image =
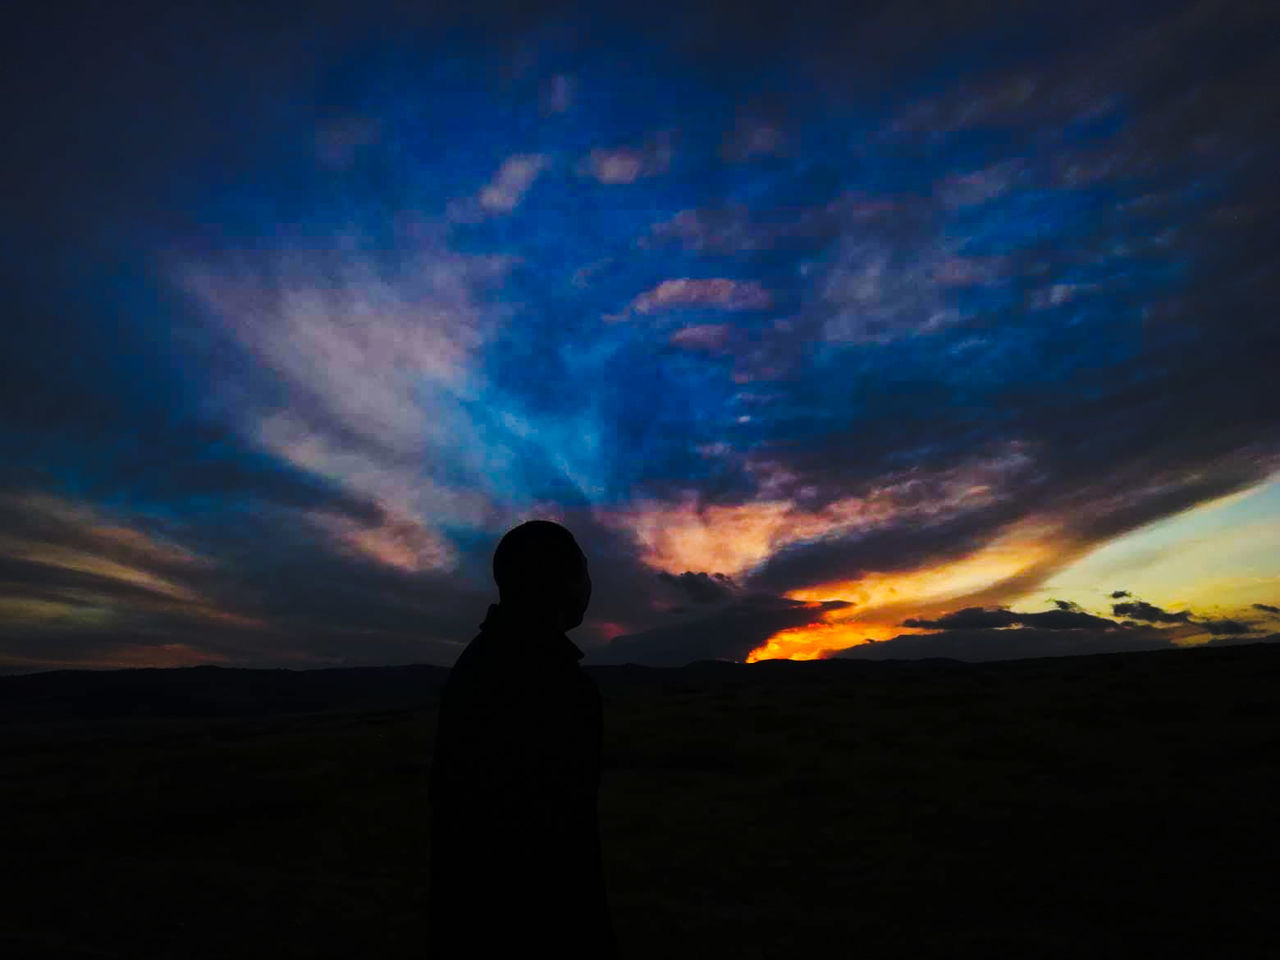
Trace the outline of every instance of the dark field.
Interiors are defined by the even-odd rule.
[[[1279,956],[1280,645],[970,665],[949,662],[701,664],[679,670],[593,668],[606,699],[607,753],[600,811],[614,917],[627,958],[1004,956],[1053,957]],[[6,892],[0,908],[0,954],[8,957],[199,958],[417,958],[423,955],[427,857],[426,780],[440,670],[425,667],[297,673],[211,669],[0,678]]]

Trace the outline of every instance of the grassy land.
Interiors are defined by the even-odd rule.
[[[1280,956],[1276,870],[1280,855],[1280,647],[1242,647],[998,664],[767,664],[599,674],[607,703],[607,767],[600,805],[615,924],[629,958],[860,956]],[[422,957],[427,860],[426,785],[435,702],[259,716],[66,718],[21,716],[1,725],[7,894],[0,909],[0,953],[20,957],[237,958]]]

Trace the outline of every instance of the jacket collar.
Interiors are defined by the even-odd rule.
[[[484,621],[479,625],[482,634],[501,637],[518,637],[521,641],[540,646],[545,646],[571,657],[576,661],[584,657],[584,652],[563,633],[550,628],[536,629],[514,617],[499,604],[490,604]]]

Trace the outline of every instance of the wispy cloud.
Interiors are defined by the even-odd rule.
[[[724,136],[721,148],[721,156],[728,162],[741,162],[762,156],[778,156],[786,151],[787,144],[785,135],[779,126],[757,117],[740,115],[732,128]]]
[[[1025,164],[1019,160],[1006,160],[986,167],[964,173],[950,174],[935,186],[935,196],[945,207],[953,209],[981,204],[1000,196],[1010,190],[1025,174]]]
[[[557,114],[566,112],[572,108],[577,92],[577,79],[570,74],[556,74],[549,78],[543,85],[541,96],[541,105],[544,114]]]
[[[690,252],[737,252],[766,248],[772,241],[774,232],[752,224],[748,208],[741,203],[724,207],[707,209],[695,208],[682,210],[671,217],[651,225],[648,236],[641,237],[636,243],[643,249],[669,243],[678,243]]]
[[[725,278],[676,278],[663,281],[653,288],[637,296],[631,303],[631,309],[638,314],[649,314],[678,309],[712,309],[728,311],[764,310],[772,306],[772,299],[768,291],[757,281],[742,281]]]
[[[1272,475],[1280,442],[1271,403],[1276,342],[1275,139],[1266,109],[1275,66],[1256,6],[1183,2],[1138,23],[1122,9],[1076,31],[1068,13],[751,18],[673,12],[674,49],[654,34],[619,54],[576,20],[525,15],[498,47],[446,30],[421,30],[421,58],[368,58],[340,34],[284,67],[277,42],[195,64],[190,90],[146,51],[163,38],[103,36],[138,48],[125,82],[100,71],[64,78],[85,110],[42,114],[40,135],[11,137],[13,235],[40,238],[57,222],[67,257],[11,257],[0,378],[0,490],[76,490],[75,496],[4,513],[0,612],[39,639],[6,636],[3,655],[40,661],[39,641],[58,635],[56,662],[176,662],[201,654],[237,662],[383,662],[451,658],[491,596],[486,553],[508,525],[536,513],[564,518],[586,544],[601,585],[583,643],[623,638],[630,656],[818,656],[871,639],[883,650],[1050,649],[1104,650],[1109,642],[1243,642],[1275,611],[1274,498],[1234,522],[1186,519],[1121,550],[1119,540]],[[1019,591],[1095,602],[1085,614],[1118,617],[1100,590],[1129,587],[1127,627],[1047,631]],[[942,624],[963,609],[980,609],[985,623],[934,630],[902,623]],[[67,59],[55,38],[28,51],[34,67]],[[231,134],[208,141],[211,106],[233,119]],[[91,238],[106,236],[118,250],[109,270]],[[86,122],[112,165],[83,149]]]
[[[976,127],[1013,125],[1033,117],[1038,100],[1044,96],[1043,80],[1028,74],[1020,74],[957,87],[938,95],[928,97],[907,108],[891,121],[889,129],[894,134],[918,133],[938,136]],[[1089,105],[1092,110],[1100,109],[1105,104],[1096,103]]]
[[[617,185],[632,184],[639,180],[660,175],[669,170],[674,152],[674,135],[664,131],[648,139],[639,147],[625,146],[593,149],[579,165],[579,172],[607,185]]]
[[[737,576],[745,574],[770,557],[796,543],[855,535],[906,521],[926,522],[960,514],[989,504],[1026,463],[998,457],[990,462],[969,464],[933,476],[912,474],[881,477],[860,496],[845,496],[821,505],[804,504],[804,477],[777,474],[756,464],[762,498],[734,504],[703,503],[695,492],[673,503],[641,502],[623,509],[597,511],[604,522],[629,532],[635,539],[642,559],[653,569],[676,575],[692,569]]]
[[[883,195],[872,196],[856,191],[846,191],[824,203],[757,210],[740,203],[684,209],[651,225],[647,234],[637,239],[637,246],[643,249],[659,249],[668,244],[678,244],[690,253],[744,253],[790,247],[798,249],[835,240],[849,228],[865,232],[870,224],[888,225],[904,203],[904,199]]]
[[[495,214],[509,213],[517,207],[540,174],[550,165],[550,157],[538,154],[517,154],[507,158],[489,183],[478,194],[478,205],[487,212]]]
[[[11,491],[0,495],[0,518],[7,532],[0,536],[0,609],[6,614],[3,632],[7,637],[31,631],[98,631],[149,620],[190,626],[241,629],[263,626],[258,617],[226,607],[209,592],[220,572],[213,560],[139,525],[137,520],[111,514],[90,505],[44,493]]]
[[[427,528],[419,519],[405,514],[393,515],[385,512],[376,522],[366,523],[344,514],[317,512],[310,516],[311,520],[331,535],[333,539],[356,555],[408,573],[417,573],[433,570],[449,570],[456,566],[456,555],[450,543],[441,535]]]
[[[321,124],[316,133],[316,153],[318,162],[325,167],[337,170],[348,168],[354,164],[361,149],[378,143],[382,135],[382,124],[372,117],[351,116]]]
[[[278,253],[252,265],[189,264],[181,275],[186,290],[230,331],[254,363],[270,374],[283,403],[263,397],[247,401],[239,412],[247,435],[264,449],[374,505],[384,518],[396,517],[391,530],[381,525],[360,532],[346,519],[326,521],[326,527],[346,550],[361,543],[369,554],[403,566],[406,554],[388,547],[390,542],[412,543],[413,563],[447,566],[451,557],[434,525],[442,520],[476,524],[490,512],[492,501],[472,485],[444,483],[432,476],[432,453],[480,477],[487,466],[484,447],[459,447],[458,437],[477,437],[466,406],[485,387],[473,368],[476,350],[497,328],[502,314],[482,300],[482,289],[501,280],[508,263],[502,258],[461,256],[438,248],[418,251],[390,275],[366,257]]]
[[[824,339],[835,342],[885,342],[902,337],[935,333],[959,321],[958,308],[944,296],[942,287],[931,282],[937,263],[949,259],[942,250],[898,248],[852,233],[842,237],[831,259],[816,277],[814,315],[819,319]]]
[[[696,350],[717,353],[724,350],[732,334],[733,327],[727,324],[697,324],[680,328],[671,335],[670,342],[674,345],[690,350]]]

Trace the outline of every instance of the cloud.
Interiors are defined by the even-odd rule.
[[[1232,636],[1252,633],[1255,629],[1252,624],[1232,619],[1218,619],[1198,621],[1197,625],[1202,627],[1215,636]]]
[[[942,288],[930,281],[947,254],[932,248],[932,242],[922,239],[903,245],[885,243],[883,239],[851,232],[842,237],[814,280],[813,315],[824,340],[837,343],[882,343],[901,338],[935,334],[959,321],[958,309],[943,296]]]
[[[897,227],[893,217],[907,207],[920,205],[894,196],[875,196],[857,191],[843,191],[832,199],[818,204],[776,207],[762,211],[754,211],[743,202],[683,209],[668,218],[651,224],[646,234],[637,239],[636,244],[641,250],[658,249],[676,243],[688,252],[731,254],[778,250],[806,251],[816,245],[830,244],[847,231],[859,231],[865,234],[869,228],[879,228],[886,237],[892,237]]]
[[[165,528],[167,522],[115,511],[108,512],[87,503],[40,492],[11,490],[0,492],[0,576],[0,654],[12,662],[33,665],[75,662],[66,639],[82,635],[84,648],[100,659],[123,630],[154,638],[180,632],[191,638],[214,634],[259,636],[265,623],[253,605],[239,602],[227,588],[228,571],[209,557],[176,540]],[[211,649],[191,662],[214,662],[223,656]]]
[[[1109,595],[1113,599],[1117,599],[1131,596],[1130,591],[1122,590],[1115,590]]]
[[[4,660],[0,673],[16,674],[65,669],[171,668],[204,665],[241,665],[246,661],[203,645],[178,641],[170,636],[157,635],[153,630],[68,630],[57,633],[42,631],[4,638]]]
[[[1280,607],[1261,603],[1256,603],[1251,606],[1255,609],[1268,613],[1280,615]]]
[[[242,432],[261,449],[344,490],[350,497],[372,506],[376,516],[395,517],[395,531],[357,530],[346,517],[321,521],[344,549],[363,542],[367,553],[403,564],[404,555],[389,544],[409,536],[409,525],[416,526],[417,557],[447,566],[451,555],[440,542],[440,521],[483,523],[491,516],[493,498],[473,483],[443,483],[421,467],[435,450],[480,479],[489,473],[491,453],[482,447],[459,447],[459,437],[480,437],[464,403],[485,388],[474,372],[474,353],[498,329],[501,313],[481,303],[481,289],[500,280],[508,265],[500,258],[463,256],[430,246],[407,256],[394,274],[359,256],[279,252],[255,261],[186,264],[179,279],[196,304],[223,325],[248,357],[240,367],[242,392],[233,411]],[[272,393],[260,389],[265,377]]]
[[[953,209],[985,203],[1004,194],[1014,186],[1025,173],[1025,164],[1019,160],[1008,160],[961,174],[949,174],[935,186],[934,195],[942,205]]]
[[[714,353],[723,352],[733,332],[733,327],[727,324],[699,324],[683,327],[671,334],[670,342],[674,345],[690,350],[698,350]]]
[[[513,154],[505,159],[488,183],[473,196],[454,198],[447,205],[448,219],[453,223],[476,224],[488,218],[508,215],[517,208],[540,175],[552,165],[551,157],[541,154]]]
[[[1028,476],[1035,476],[1036,464],[1017,444],[934,472],[917,468],[883,474],[868,482],[863,496],[840,496],[839,486],[822,482],[827,474],[779,462],[775,493],[819,502],[831,498],[826,506],[797,509],[770,530],[771,549],[756,561],[751,583],[759,588],[781,592],[857,579],[870,572],[903,570],[951,560],[995,544],[997,553],[1006,552],[998,545],[1001,536],[1013,536],[1016,528],[1009,526],[1020,514],[1016,494]],[[1033,523],[1026,534],[1014,536],[1020,544],[1040,541]],[[1021,564],[1024,549],[1014,550]],[[674,533],[682,529],[674,522],[669,529]]]
[[[479,207],[490,213],[501,214],[509,213],[517,207],[535,180],[550,165],[550,157],[538,154],[517,154],[507,158],[489,183],[478,194]]]
[[[1157,649],[1197,644],[1206,632],[1215,638],[1209,643],[1244,642],[1255,636],[1252,624],[1232,619],[1193,620],[1190,612],[1174,614],[1142,602],[1115,604],[1116,614],[1135,618],[1120,622],[1089,614],[1070,601],[1053,601],[1057,609],[1036,613],[1018,613],[1005,608],[968,607],[933,618],[909,618],[902,623],[914,632],[878,642],[874,639],[834,654],[838,656],[869,659],[943,657],[974,661]],[[1155,623],[1178,624],[1173,627],[1155,627]]]
[[[995,660],[1168,649],[1186,641],[1189,635],[1187,627],[1163,628],[1128,621],[1118,622],[1084,612],[1074,601],[1053,601],[1056,609],[1028,614],[1003,608],[967,607],[932,618],[909,618],[902,623],[913,632],[879,640],[873,637],[833,655],[842,658],[865,659],[916,659],[938,657],[977,662]],[[1225,634],[1236,632],[1231,627],[1221,630]]]
[[[367,148],[378,143],[382,135],[382,125],[374,118],[351,116],[321,124],[316,133],[316,152],[319,163],[328,168],[338,170],[347,168],[353,165],[362,148]]]
[[[1005,608],[989,609],[970,607],[932,620],[920,619],[908,619],[903,622],[903,626],[927,629],[946,630],[966,629],[971,630],[1024,626],[1044,630],[1075,630],[1082,629],[1105,630],[1119,627],[1117,623],[1076,609],[1064,608],[1037,613],[1016,613]]]
[[[653,288],[639,295],[632,301],[631,308],[635,313],[646,314],[677,309],[715,309],[729,311],[767,310],[773,303],[768,291],[757,281],[739,281],[727,278],[676,278],[664,280]]]
[[[340,513],[316,512],[309,518],[351,553],[391,567],[413,573],[435,570],[448,570],[456,567],[456,555],[450,543],[439,534],[429,529],[414,517],[380,509],[381,516],[372,525]]]
[[[1253,634],[1253,625],[1233,619],[1194,620],[1189,612],[1173,614],[1142,602],[1114,604],[1116,615],[1133,617],[1123,623],[1092,615],[1069,602],[1054,601],[1058,609],[1037,613],[1019,613],[1004,608],[986,609],[972,606],[931,619],[910,618],[902,622],[904,627],[938,632],[904,635],[839,652],[835,655],[879,659],[894,657],[912,658],[934,656],[971,660],[1003,659],[1036,656],[1053,656],[1149,649],[1182,645],[1207,632],[1215,637],[1242,637]],[[1180,624],[1172,629],[1146,625],[1155,623]]]
[[[555,74],[543,86],[541,102],[543,114],[554,114],[564,113],[572,108],[577,92],[577,81],[573,76],[565,74]]]
[[[934,525],[904,523],[857,538],[820,545],[802,545],[797,552],[800,562],[848,572],[844,577],[788,590],[786,596],[802,600],[845,600],[855,604],[848,615],[834,614],[818,626],[787,631],[770,639],[770,656],[791,656],[792,651],[822,655],[871,639],[886,640],[905,631],[898,624],[907,616],[906,632],[918,632],[948,610],[1006,602],[1022,597],[1078,552],[1058,527],[1027,521],[1010,524],[996,539],[989,539],[986,510],[965,516],[953,517]],[[978,623],[1003,628],[1024,617],[1049,628],[1072,629],[1098,625],[1077,611],[1056,610],[1034,615],[1011,614],[1001,609],[991,615],[980,609],[970,613]],[[795,570],[770,564],[749,580],[753,586],[771,582],[781,572],[794,576]]]
[[[1062,494],[1053,514],[1036,514],[1032,504],[1044,503],[1047,491],[1028,477],[1053,477],[1039,458],[1045,453],[1040,449],[1032,467],[1006,474],[1000,488],[1005,495],[991,498],[973,510],[940,517],[936,523],[905,523],[773,549],[768,560],[755,568],[747,581],[749,587],[781,592],[798,599],[844,599],[860,604],[859,613],[880,620],[895,594],[910,599],[916,608],[900,609],[899,618],[944,600],[989,604],[1015,601],[1097,542],[1169,513],[1171,502],[1194,503],[1204,498],[1198,483],[1167,483],[1148,476],[1149,494],[1139,488],[1108,499],[1095,487],[1078,501]],[[832,648],[858,641],[853,631],[832,630],[820,641]],[[789,470],[812,482],[815,473],[792,455],[785,460]],[[1218,496],[1232,483],[1228,474],[1219,476]],[[1183,623],[1191,633],[1203,632],[1188,616]],[[818,638],[788,638],[806,648]],[[838,468],[828,459],[827,469]]]
[[[736,588],[732,579],[724,574],[687,571],[677,576],[660,570],[658,577],[660,581],[679,590],[692,602],[702,604],[722,602],[732,597]]]
[[[230,410],[235,424],[254,446],[329,492],[271,513],[278,525],[269,549],[240,563],[281,586],[268,612],[291,631],[308,621],[317,657],[363,631],[373,631],[360,656],[399,656],[418,645],[418,656],[448,661],[431,642],[470,638],[478,621],[461,606],[472,601],[482,614],[490,592],[486,552],[506,528],[531,515],[566,509],[539,491],[592,490],[594,411],[589,405],[553,418],[529,411],[520,395],[494,383],[482,368],[481,350],[502,332],[510,308],[487,299],[511,267],[509,258],[454,253],[434,242],[397,252],[389,266],[360,253],[280,251],[254,261],[212,260],[191,265],[182,275],[198,307],[227,329],[242,352],[236,371],[246,379]],[[618,570],[618,587],[635,599],[598,598],[602,617],[632,624],[652,593],[652,572],[609,560],[602,568]],[[605,551],[613,534],[600,529],[592,541]],[[296,570],[286,581],[272,567]],[[266,534],[250,528],[240,534],[254,539]],[[574,515],[575,531],[590,520]],[[229,536],[223,550],[240,550]]]
[[[811,505],[804,503],[805,487],[804,476],[779,473],[764,463],[747,461],[757,480],[760,498],[732,504],[703,503],[695,493],[688,493],[672,503],[641,501],[623,508],[596,511],[602,521],[633,536],[641,559],[651,567],[676,575],[690,569],[720,570],[734,577],[770,561],[759,582],[782,582],[771,567],[784,557],[786,548],[811,542],[837,542],[883,530],[896,537],[904,525],[921,528],[978,510],[992,502],[1004,474],[1017,466],[998,457],[994,461],[970,463],[932,476],[916,471],[884,477],[860,494]]]
[[[637,54],[620,75],[615,48],[526,18],[500,47],[474,47],[452,30],[422,30],[437,53],[399,62],[267,37],[227,58],[208,43],[170,70],[161,29],[129,37],[134,67],[59,78],[78,110],[41,112],[41,135],[10,138],[12,230],[59,256],[12,256],[5,265],[11,322],[0,326],[1,466],[45,471],[16,489],[75,490],[104,515],[73,536],[6,526],[4,613],[47,632],[95,619],[96,663],[136,642],[169,659],[201,650],[226,657],[434,657],[472,632],[489,594],[484,552],[508,523],[532,510],[561,510],[603,555],[594,642],[664,626],[675,587],[655,575],[720,570],[748,593],[851,604],[782,628],[763,645],[809,655],[968,607],[1007,609],[1062,565],[1124,533],[1271,476],[1280,438],[1271,408],[1278,329],[1265,311],[1276,300],[1274,142],[1266,111],[1274,64],[1252,5],[1179,4],[1134,26],[1121,10],[1080,31],[1065,7],[1028,17],[1006,8],[879,13],[833,21],[806,9],[736,19],[682,10],[657,55]],[[1215,605],[1213,619],[1188,612],[1170,632],[1250,625],[1249,612]],[[302,78],[321,76],[336,113],[318,127],[314,113],[270,106],[310,101]],[[240,627],[212,639],[216,618],[191,615],[200,606],[271,623],[272,640]],[[53,32],[21,65],[37,78],[69,59]],[[157,246],[167,248],[185,303],[156,281]],[[550,156],[569,156],[577,184],[547,174]],[[599,317],[627,303],[643,323],[599,324]],[[1095,582],[1149,582],[1148,571],[1118,568]],[[158,625],[189,631],[160,653]],[[215,102],[234,130],[204,123]],[[1041,629],[1021,621],[996,628],[1006,635]],[[538,217],[509,215],[538,200]],[[120,255],[102,260],[103,235]]]
[[[721,156],[726,162],[739,163],[761,156],[779,156],[785,154],[787,147],[787,137],[777,125],[756,117],[740,115],[735,122],[733,128],[726,133],[722,141]]]
[[[1128,617],[1135,620],[1151,623],[1188,623],[1192,615],[1189,611],[1169,612],[1151,604],[1138,600],[1112,604],[1113,615]]]
[[[871,660],[945,658],[974,662],[1041,657],[1050,657],[1170,649],[1174,645],[1161,629],[1151,627],[1102,629],[1052,630],[1031,628],[1009,629],[957,629],[938,634],[902,635],[886,641],[866,643],[835,654],[839,658]]]
[[[979,126],[1010,126],[1031,117],[1037,94],[1042,88],[1036,77],[1023,74],[988,81],[976,84],[957,85],[941,95],[920,101],[905,110],[891,122],[891,130],[894,134],[923,133],[936,137]]]
[[[743,204],[734,204],[721,208],[684,209],[670,218],[650,225],[648,236],[642,236],[636,243],[642,249],[657,247],[670,243],[677,243],[690,252],[737,252],[767,248],[774,237],[774,232],[756,227],[751,221],[748,208]]]
[[[1234,635],[1217,636],[1207,642],[1205,646],[1219,647],[1224,646],[1248,645],[1264,643],[1280,643],[1280,633],[1274,633],[1265,636],[1249,635],[1238,636]]]
[[[650,138],[641,147],[596,148],[578,165],[580,174],[591,177],[604,185],[617,185],[632,184],[639,180],[663,174],[669,170],[674,150],[674,138],[670,132],[662,132]]]
[[[950,256],[941,260],[934,268],[933,281],[943,287],[970,287],[990,284],[1004,277],[1009,269],[1007,261],[1001,257],[974,257]]]

